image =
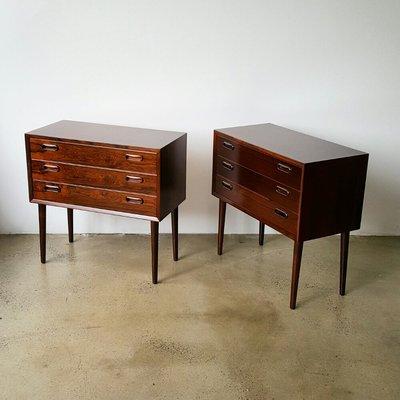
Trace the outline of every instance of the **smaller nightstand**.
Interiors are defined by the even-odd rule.
[[[172,222],[173,256],[174,260],[178,260],[178,207],[186,198],[186,133],[173,132],[70,121],[61,121],[30,132],[25,135],[29,190],[29,201],[38,204],[39,212],[40,250],[42,263],[46,262],[46,205],[65,207],[68,211],[68,221],[69,241],[73,242],[73,209],[85,210],[136,218],[151,220],[152,276],[153,284],[158,282],[158,242],[159,222],[171,213]]]

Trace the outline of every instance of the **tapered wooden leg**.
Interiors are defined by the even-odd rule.
[[[293,263],[292,268],[291,294],[290,297],[290,308],[295,310],[296,306],[297,292],[298,287],[299,277],[301,262],[303,246],[303,242],[299,241],[294,243]]]
[[[176,209],[172,211],[171,215],[172,231],[172,237],[173,255],[173,259],[174,261],[178,261],[178,206]]]
[[[73,209],[67,208],[68,225],[68,229],[69,243],[72,243],[73,241]]]
[[[349,239],[350,232],[346,230],[346,232],[341,233],[341,238],[340,261],[340,289],[339,291],[341,296],[345,295],[346,282],[347,270],[348,255]]]
[[[226,204],[223,200],[219,200],[219,214],[218,235],[218,255],[222,255],[223,248],[224,230],[225,222],[226,208]]]
[[[265,228],[265,224],[260,221],[259,224],[259,245],[262,246],[263,246],[264,242],[264,236]]]
[[[40,247],[40,253],[41,263],[45,263],[46,261],[46,205],[40,204],[38,205],[39,221],[39,225]]]
[[[159,226],[159,222],[155,221],[151,221],[151,239],[152,261],[152,280],[153,284],[157,284],[158,280],[158,244]]]

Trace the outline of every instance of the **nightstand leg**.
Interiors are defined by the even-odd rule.
[[[157,284],[158,280],[158,242],[159,226],[159,222],[155,221],[151,221],[151,239],[152,261],[152,280],[153,284]]]
[[[347,268],[348,255],[349,239],[350,232],[346,230],[346,232],[341,233],[341,239],[340,260],[340,295],[345,295],[346,282]]]
[[[226,204],[223,200],[219,200],[219,214],[218,235],[218,255],[222,255],[223,246],[224,232],[225,221],[226,209]]]
[[[259,224],[259,245],[262,246],[263,246],[264,242],[265,224],[260,221]]]
[[[46,205],[40,204],[38,204],[39,221],[39,225],[40,247],[40,253],[41,263],[45,263],[46,261]]]
[[[68,225],[68,229],[69,243],[72,243],[73,241],[73,209],[67,208]]]
[[[171,215],[172,231],[172,237],[173,255],[173,259],[174,261],[178,261],[178,206],[176,209],[172,211]]]
[[[303,246],[303,242],[299,241],[294,243],[293,263],[292,268],[291,294],[290,299],[290,308],[295,310],[296,306],[297,292],[298,287],[299,277],[301,262]]]

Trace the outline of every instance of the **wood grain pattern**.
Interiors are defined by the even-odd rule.
[[[152,174],[157,174],[157,152],[149,152],[142,149],[128,150],[116,148],[108,148],[97,146],[63,142],[39,138],[30,138],[31,160],[58,161],[75,164],[96,166],[134,172],[142,172]],[[57,147],[51,148],[49,145]]]
[[[87,186],[98,187],[156,195],[157,193],[157,175],[144,174],[140,172],[133,172],[114,170],[112,169],[78,165],[49,161],[41,161],[33,160],[31,164],[33,180],[43,180],[61,183],[67,183]]]
[[[186,134],[182,133],[67,121],[61,121],[25,134],[26,155],[30,201],[39,204],[39,217],[41,260],[45,263],[46,221],[46,206],[50,205],[67,208],[69,242],[73,242],[73,209],[76,209],[151,220],[152,263],[152,281],[157,284],[158,276],[158,224],[167,214],[172,213],[173,249],[173,259],[178,260],[178,206],[186,197]]]
[[[289,210],[273,202],[269,201],[265,198],[233,182],[228,180],[224,177],[216,176],[215,181],[215,193],[216,195],[262,222],[287,235],[293,238],[296,234],[297,226],[297,215]],[[227,187],[225,184],[229,184],[231,188]],[[281,210],[284,214],[279,213]]]
[[[33,181],[34,199],[44,200],[74,205],[80,205],[99,208],[106,210],[108,209],[152,216],[156,214],[156,197],[146,195],[139,193],[116,191],[74,185],[40,181]]]
[[[62,120],[34,130],[27,133],[28,135],[56,140],[66,140],[83,144],[92,144],[99,146],[133,148],[138,147],[156,150],[160,150],[186,133],[171,131],[139,128],[116,125],[103,124],[66,120]]]
[[[264,231],[264,223],[289,237],[295,241],[293,258],[290,308],[295,309],[303,246],[303,241],[341,233],[340,294],[345,294],[349,232],[360,227],[369,154],[271,124],[262,124],[249,126],[219,129],[214,131],[213,170],[212,192],[220,201],[220,209],[218,235],[218,254],[222,254],[225,211],[221,204],[228,203],[260,221],[259,230],[259,244],[263,245]]]
[[[285,160],[276,158],[264,153],[257,151],[234,139],[226,136],[222,136],[218,134],[215,138],[216,142],[216,154],[224,158],[232,161],[258,173],[271,178],[283,184],[295,189],[299,189],[301,180],[301,168]]]
[[[272,179],[241,166],[230,160],[217,156],[215,163],[216,167],[216,173],[248,189],[249,189],[270,200],[278,203],[296,213],[298,213],[299,205],[299,191],[291,188],[280,182],[275,181]]]
[[[217,129],[216,132],[224,136],[228,136],[232,137],[248,146],[253,146],[260,151],[266,151],[270,154],[274,154],[289,161],[291,160],[296,163],[304,164],[349,157],[361,155],[366,153],[338,144],[277,125],[268,123],[263,124]]]

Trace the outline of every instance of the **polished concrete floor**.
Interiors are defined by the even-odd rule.
[[[69,245],[65,235],[48,235],[48,264],[40,265],[38,250],[38,237],[34,235],[0,236],[0,399],[149,399],[241,399],[400,399],[400,238],[380,237],[351,237],[347,296],[338,296],[339,258],[339,237],[306,242],[304,250],[297,309],[291,312],[288,305],[290,283],[292,242],[281,236],[267,236],[264,247],[258,247],[257,236],[226,236],[225,252],[222,257],[216,256],[216,240],[214,235],[182,235],[180,246],[181,261],[172,262],[170,235],[160,237],[160,285],[150,284],[150,245],[148,236],[122,235],[77,235],[75,244]]]

